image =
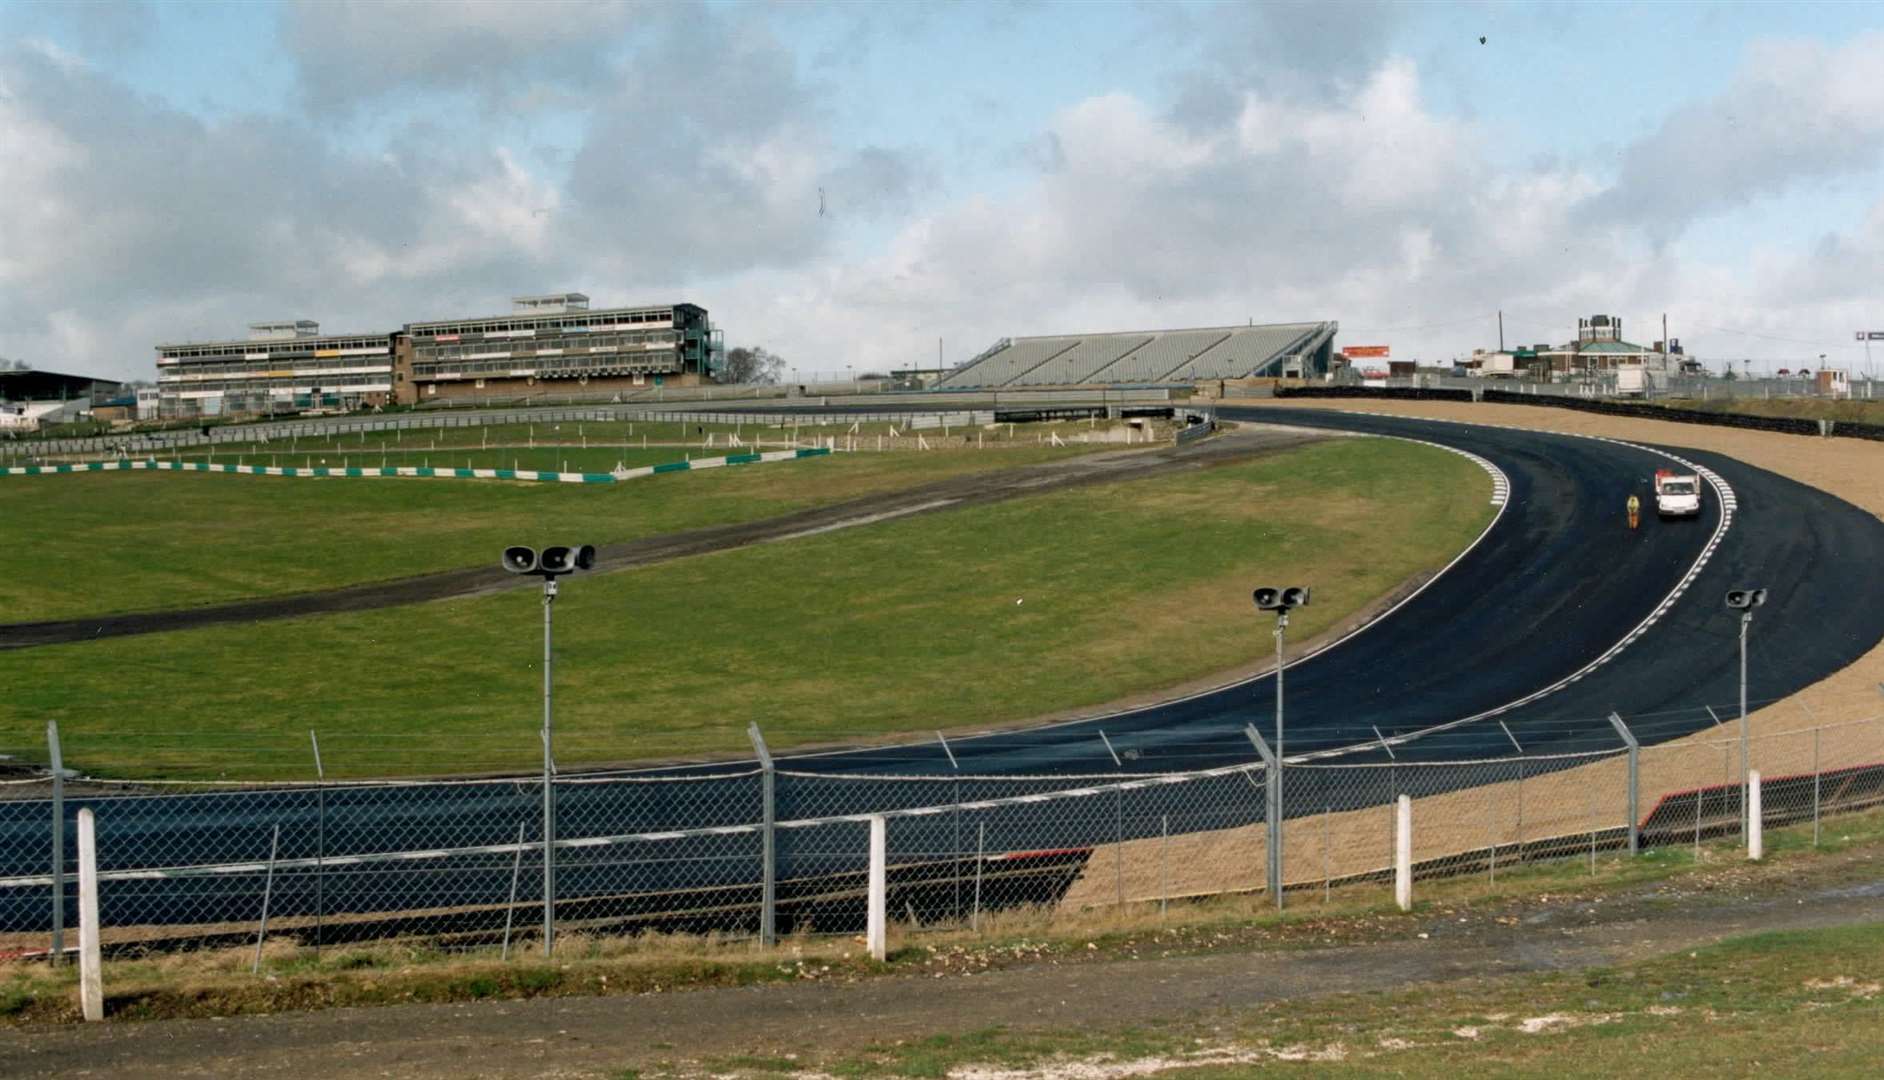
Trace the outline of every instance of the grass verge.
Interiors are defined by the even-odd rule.
[[[1437,570],[1481,530],[1491,513],[1478,466],[1442,450],[1394,440],[1331,440],[1233,465],[902,519],[570,582],[558,603],[558,758],[566,765],[743,752],[746,722],[760,718],[774,748],[1015,722],[1173,685],[1245,663],[1268,644],[1248,618],[1247,582],[1282,577],[1316,583],[1316,605],[1296,614],[1298,640],[1307,641],[1414,576]],[[0,655],[10,693],[0,705],[0,744],[33,753],[49,719],[60,722],[66,761],[99,775],[274,778],[308,776],[307,730],[318,729],[328,776],[455,773],[525,767],[540,750],[524,717],[538,697],[539,597],[524,590],[412,607],[46,647]],[[73,670],[118,672],[75,696],[67,685]]]

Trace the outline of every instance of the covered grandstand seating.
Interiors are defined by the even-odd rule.
[[[1007,384],[1046,361],[1077,346],[1081,340],[1078,336],[1066,337],[1043,337],[1014,339],[1007,347],[992,352],[979,361],[952,374],[938,384],[956,387],[993,387]],[[973,376],[964,380],[960,376]]]
[[[1112,364],[1123,356],[1155,340],[1152,336],[1140,334],[1107,334],[1084,338],[1074,347],[1037,366],[1008,385],[1066,385],[1087,381],[1094,373]]]
[[[1149,384],[1281,375],[1289,358],[1300,357],[1306,372],[1324,368],[1337,323],[1321,322],[1015,338],[1004,342],[941,380],[937,387],[950,389],[1097,384]]]

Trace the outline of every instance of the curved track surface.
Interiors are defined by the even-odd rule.
[[[1341,750],[1362,758],[1374,727],[1391,740],[1503,709],[1435,737],[1415,738],[1394,747],[1399,759],[1505,756],[1512,735],[1531,753],[1616,745],[1604,716],[1660,714],[1643,741],[1671,738],[1715,722],[1700,705],[1736,699],[1738,624],[1719,599],[1731,585],[1762,585],[1770,595],[1753,628],[1752,697],[1765,700],[1790,694],[1850,664],[1884,636],[1884,610],[1853,585],[1884,542],[1884,523],[1835,497],[1726,457],[1516,430],[1337,412],[1225,409],[1228,417],[1419,439],[1468,450],[1494,462],[1510,478],[1509,506],[1481,541],[1417,596],[1359,634],[1287,668],[1289,755]],[[1116,750],[1126,771],[1179,770],[1251,761],[1243,725],[1273,717],[1274,674],[1172,702],[1091,720],[953,740],[953,761],[939,743],[793,756],[780,762],[801,775],[779,786],[779,818],[877,811],[1019,792],[951,779],[966,774],[1113,773]],[[588,837],[651,829],[729,827],[725,859],[671,863],[667,852],[637,856],[637,846],[571,848],[560,894],[577,911],[587,898],[749,887],[755,853],[756,779],[746,772],[723,779],[673,785],[602,779],[559,787],[561,835]],[[388,852],[512,843],[535,812],[535,787],[528,782],[329,790],[324,812],[329,859],[338,850]],[[312,855],[316,796],[306,790],[109,799],[118,835],[137,834],[146,857],[118,848],[119,866],[165,862],[162,852],[199,851],[204,829],[215,829],[229,860],[267,857],[267,822],[285,823],[283,859]],[[510,857],[464,856],[447,890],[442,876],[343,876],[328,883],[324,910],[369,912],[489,902],[509,881]],[[1736,497],[1732,526],[1721,532],[1721,498],[1711,493],[1701,521],[1625,523],[1622,504],[1675,455],[1717,472]],[[254,885],[234,876],[225,881],[183,880],[174,886],[191,904],[167,908],[157,885],[124,896],[109,922],[203,922],[198,905]],[[0,803],[0,875],[44,873],[45,803]],[[1000,841],[1008,850],[1109,842],[1115,833],[1077,838],[1044,814]],[[899,832],[898,849],[922,852],[963,850],[942,816]],[[854,869],[855,853],[838,860],[783,848],[780,875]],[[45,923],[44,892],[38,904],[0,902],[0,930],[40,929]],[[843,773],[931,774],[937,782],[894,788],[845,780]],[[1227,817],[1186,819],[1183,829],[1223,828],[1261,818],[1258,798]],[[304,882],[276,899],[284,915],[313,903]],[[1268,626],[1251,615],[1252,653],[1268,648]],[[704,767],[657,770],[673,777],[708,772]]]
[[[1288,756],[1355,746],[1379,732],[1390,740],[1496,710],[1576,675],[1614,648],[1687,582],[1685,590],[1618,654],[1559,690],[1432,739],[1396,746],[1398,757],[1503,755],[1513,749],[1500,719],[1528,752],[1590,748],[1593,733],[1614,747],[1606,714],[1667,716],[1653,736],[1668,739],[1714,723],[1703,707],[1737,701],[1737,621],[1720,602],[1726,588],[1752,584],[1770,590],[1753,633],[1751,697],[1782,698],[1850,664],[1884,637],[1884,609],[1853,588],[1853,569],[1884,549],[1884,523],[1824,492],[1720,455],[1502,428],[1333,411],[1228,408],[1225,418],[1421,439],[1477,453],[1499,466],[1511,480],[1508,510],[1478,545],[1417,597],[1353,638],[1286,669]],[[952,752],[963,773],[1112,772],[1115,762],[1096,732],[1103,730],[1130,770],[1161,771],[1208,767],[1249,757],[1243,725],[1273,717],[1275,679],[1269,675],[1182,700],[1077,723],[953,741]],[[1736,494],[1736,516],[1713,552],[1705,553],[1720,521],[1721,498],[1710,491],[1700,520],[1659,522],[1652,512],[1652,473],[1685,460],[1714,470]],[[792,767],[821,771],[949,772],[955,769],[938,744],[813,755],[794,759]],[[1622,508],[1633,492],[1651,509],[1638,530],[1629,530]],[[1267,628],[1252,609],[1251,636],[1266,645]]]

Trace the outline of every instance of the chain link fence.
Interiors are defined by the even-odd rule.
[[[986,929],[991,918],[1017,912],[1051,920],[1057,913],[1269,892],[1272,879],[1305,898],[1341,890],[1389,890],[1394,882],[1397,799],[1411,799],[1413,879],[1500,874],[1532,862],[1617,857],[1637,846],[1692,845],[1745,833],[1743,768],[1760,773],[1764,825],[1811,825],[1815,843],[1824,820],[1884,805],[1884,719],[1873,717],[1739,739],[1732,722],[1694,732],[1691,717],[1713,711],[1683,710],[1588,726],[1547,753],[1523,752],[1519,727],[1508,756],[1450,759],[1381,744],[1268,769],[1253,743],[1212,768],[1177,772],[1110,771],[1026,776],[925,773],[874,775],[809,771],[788,760],[673,773],[564,773],[552,780],[553,818],[546,819],[541,778],[319,782],[127,781],[21,767],[0,783],[0,953],[21,957],[76,945],[76,812],[89,806],[97,820],[102,942],[110,952],[254,944],[264,934],[313,946],[414,938],[437,947],[542,948],[546,932],[603,935],[690,933],[772,940],[784,934],[859,934],[867,921],[870,819],[886,822],[886,916],[906,929]],[[1285,812],[1272,830],[1268,785],[1280,775]],[[1280,865],[1271,867],[1269,849],[1280,837]]]

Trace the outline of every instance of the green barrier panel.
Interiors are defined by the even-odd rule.
[[[689,471],[692,463],[684,461],[673,463],[655,465],[653,468],[653,473],[658,474],[682,471]]]
[[[742,455],[729,455],[724,458],[725,463],[728,465],[754,463],[762,460],[762,456],[757,453]]]

